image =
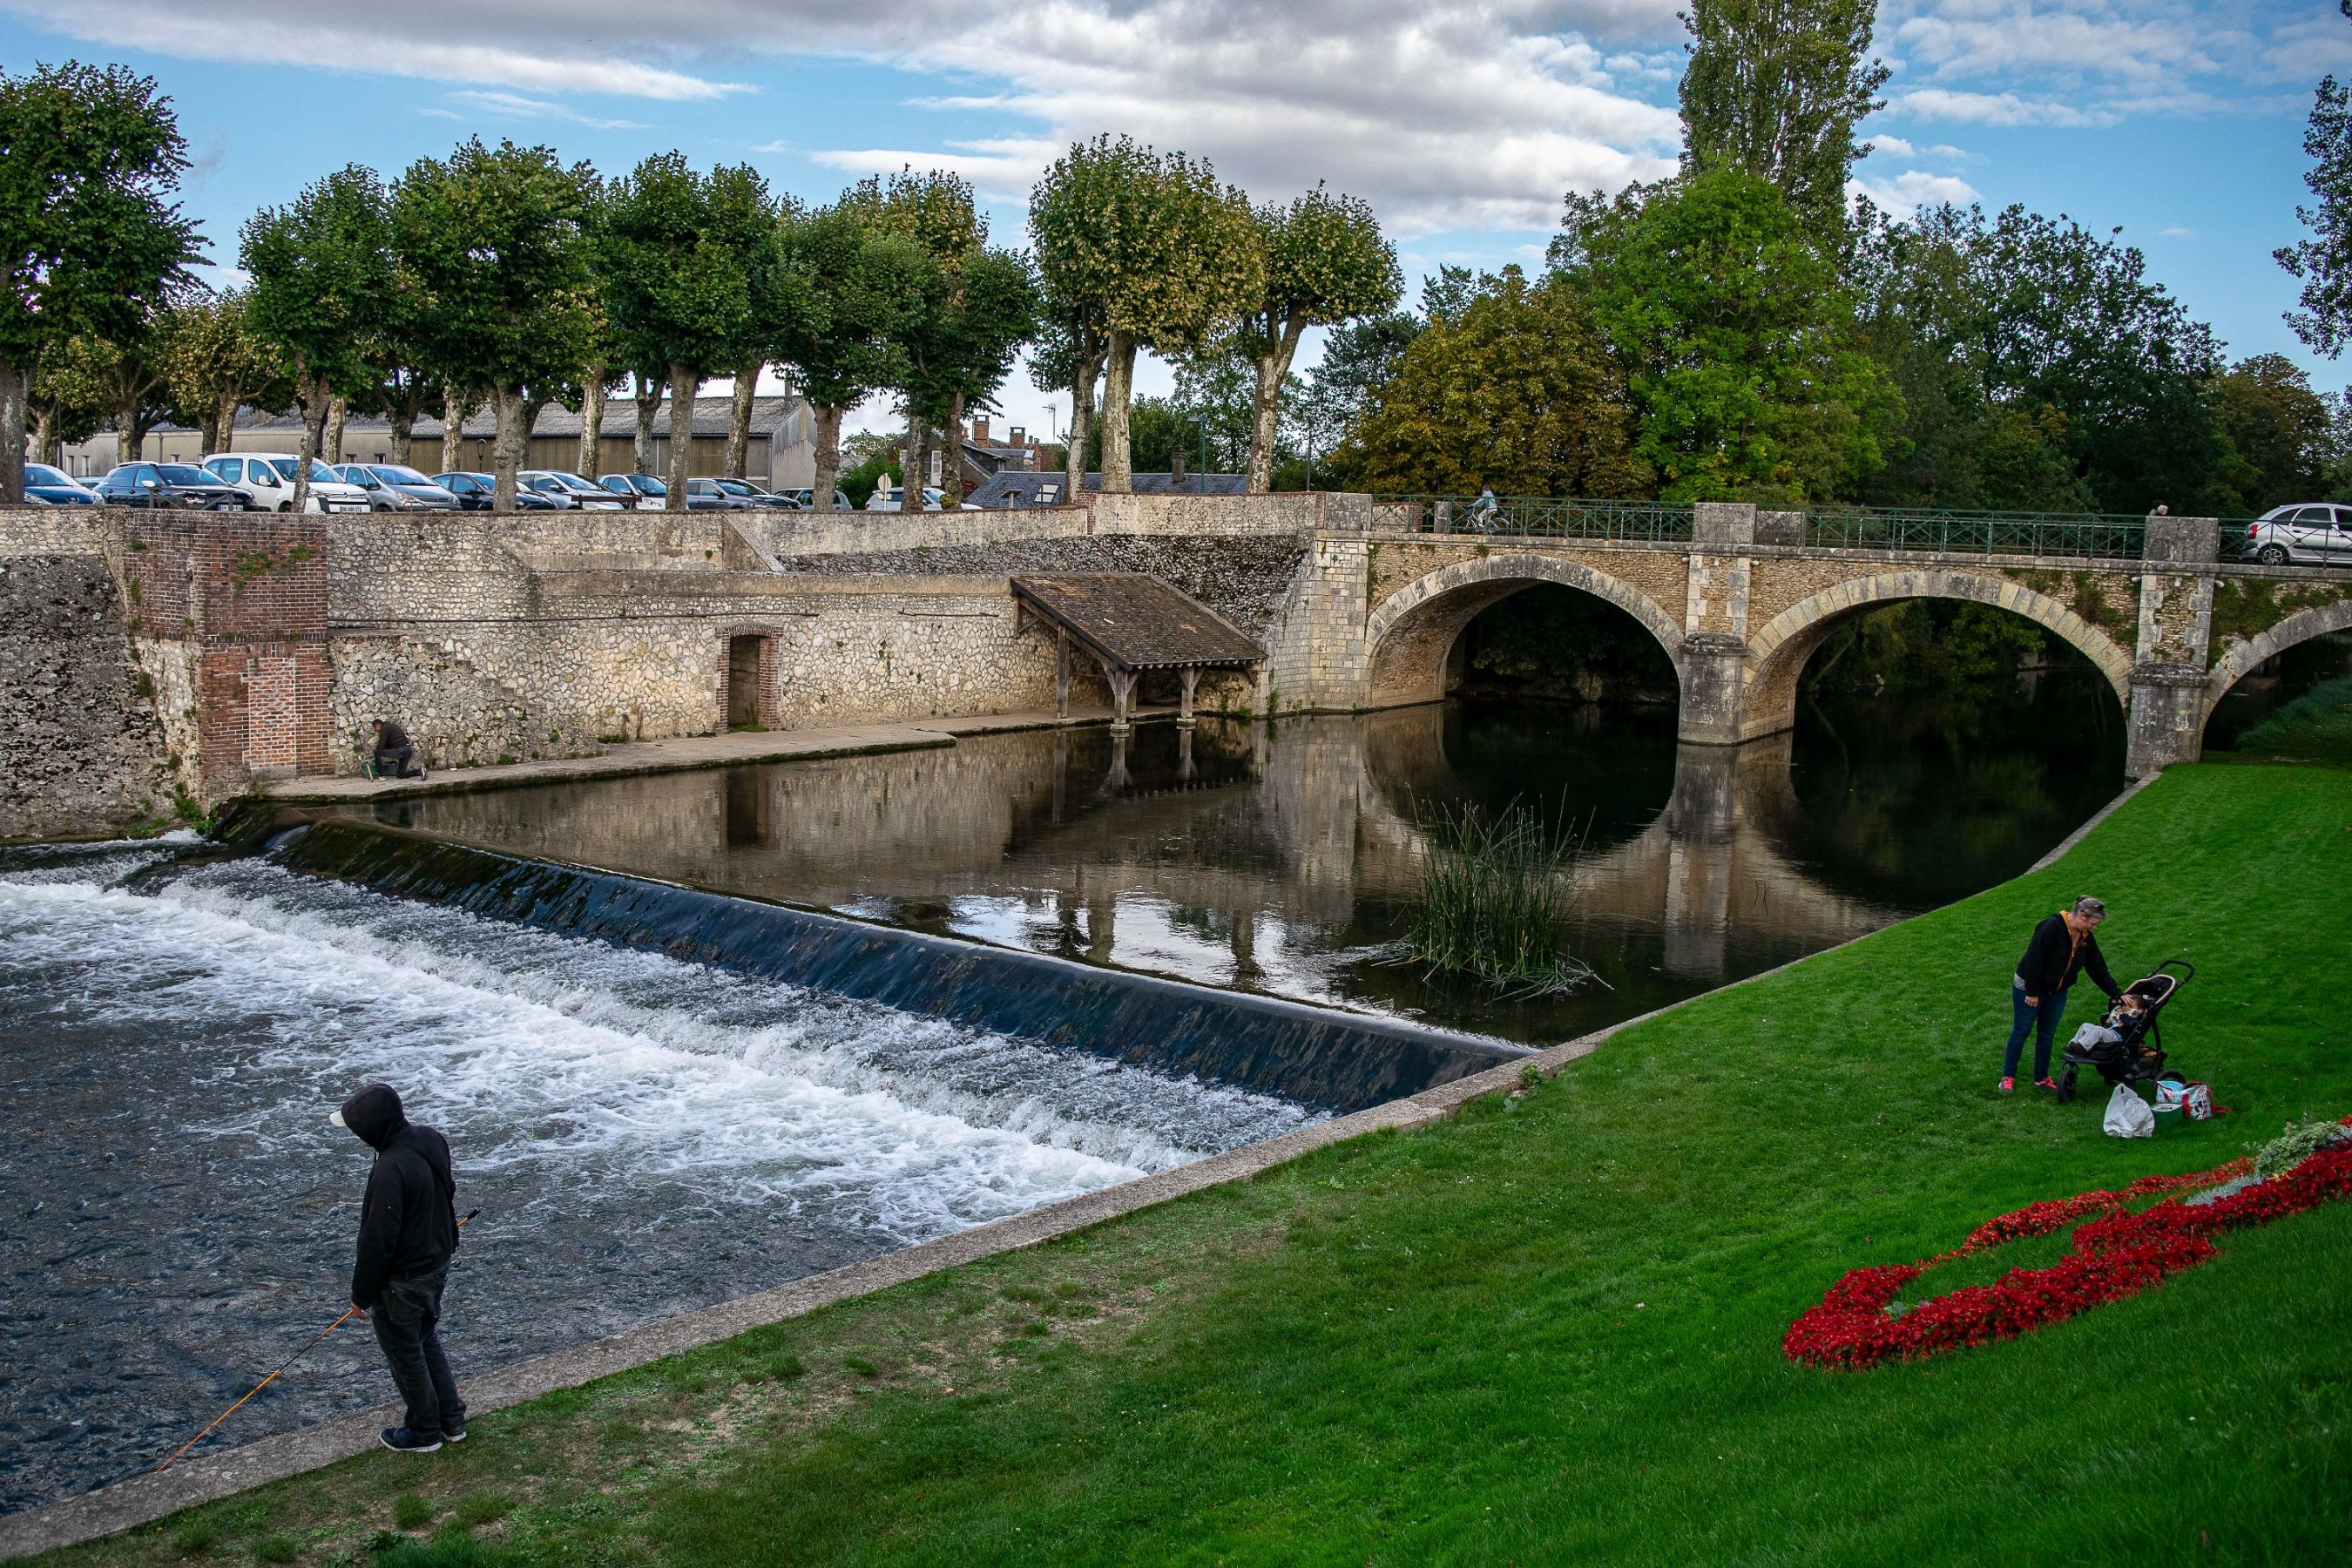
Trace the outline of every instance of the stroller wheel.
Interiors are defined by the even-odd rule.
[[[2078,1068],[2069,1065],[2058,1079],[2057,1100],[2060,1104],[2069,1103],[2074,1098]]]

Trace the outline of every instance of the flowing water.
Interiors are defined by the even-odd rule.
[[[368,1150],[323,1119],[344,1092],[373,1079],[395,1082],[457,1150],[463,1206],[477,1205],[450,1304],[460,1367],[501,1364],[1283,1132],[1310,1118],[1284,1100],[1153,1074],[704,967],[389,899],[248,860],[162,873],[166,850],[125,847],[0,861],[0,1047],[9,1136],[0,1146],[1,1508],[15,1509],[123,1475],[160,1458],[340,1310]],[[365,1330],[345,1330],[234,1420],[236,1440],[374,1402],[389,1393]]]
[[[352,1086],[387,1079],[453,1142],[470,1227],[449,1302],[460,1376],[1288,1131],[1316,1113],[1282,1099],[1119,1064],[728,971],[365,891],[258,859],[178,865],[173,846],[0,852],[0,1509],[53,1499],[150,1466],[341,1310],[366,1150],[323,1118]],[[1562,1039],[1850,938],[2018,873],[2115,794],[2121,775],[2113,695],[2057,679],[1979,712],[1811,711],[1796,736],[1733,751],[1676,746],[1671,714],[1536,707],[1443,708],[1259,726],[1000,735],[928,752],[411,800],[362,815],[482,845],[819,908],[921,931],[1536,1043]],[[1582,851],[1570,943],[1608,982],[1570,998],[1503,999],[1394,963],[1434,810],[1526,801]],[[224,1436],[239,1441],[387,1396],[371,1341],[346,1330],[236,1418]]]

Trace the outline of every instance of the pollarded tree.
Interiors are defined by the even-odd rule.
[[[241,289],[191,294],[173,310],[161,352],[175,417],[198,427],[205,453],[227,450],[238,409],[249,403],[264,407],[282,407],[292,397],[282,357],[251,330]]]
[[[537,411],[581,374],[593,352],[594,321],[587,247],[582,230],[591,172],[583,165],[565,167],[547,147],[486,146],[478,137],[458,147],[447,161],[419,160],[401,180],[393,202],[393,227],[401,264],[424,294],[420,335],[425,360],[451,387],[483,395],[495,413],[495,506],[512,510],[517,479]]]
[[[251,280],[247,298],[247,316],[257,334],[284,355],[303,419],[304,439],[292,504],[298,511],[308,504],[310,460],[318,459],[332,403],[339,397],[365,396],[373,379],[364,355],[383,331],[394,293],[389,198],[374,171],[352,164],[310,185],[289,206],[266,209],[248,221],[242,231],[241,261]]]
[[[1840,276],[1838,256],[1772,183],[1738,169],[1724,168],[1622,192],[1615,199],[1570,197],[1566,227],[1552,246],[1552,260],[1587,303],[1604,338],[1624,363],[1642,418],[1636,453],[1655,469],[1665,500],[1824,500],[1840,497],[1883,463],[1881,440],[1899,411],[1885,370],[1867,354],[1853,292]]]
[[[2308,346],[2334,359],[2352,342],[2352,84],[2341,83],[2332,73],[2320,83],[2305,136],[2304,150],[2315,163],[2304,177],[2317,204],[2297,211],[2300,219],[2315,236],[2274,251],[2274,259],[2303,284],[2299,311],[2287,312],[2284,319]],[[2352,19],[2352,0],[2338,0],[2342,14]]]
[[[1265,268],[1247,199],[1238,189],[1219,184],[1210,165],[1178,153],[1160,154],[1128,139],[1105,136],[1075,146],[1052,166],[1032,192],[1031,230],[1046,296],[1057,311],[1076,310],[1099,330],[1105,351],[1102,420],[1103,489],[1114,493],[1131,489],[1128,415],[1136,352],[1140,349],[1172,357],[1199,352],[1218,333],[1235,325],[1263,297]]]
[[[21,502],[30,388],[45,360],[78,334],[125,342],[170,288],[185,280],[187,264],[201,258],[198,233],[171,197],[188,161],[169,100],[156,94],[153,81],[121,66],[100,68],[70,62],[16,78],[0,70],[0,504]]]
[[[614,187],[605,209],[604,297],[617,331],[637,363],[661,365],[668,383],[671,416],[667,510],[686,510],[696,396],[705,379],[738,371],[762,355],[759,310],[762,290],[772,280],[778,226],[773,205],[760,176],[748,168],[722,169],[699,176],[677,152],[649,157]]]
[[[1374,390],[1341,458],[1359,485],[1381,490],[1465,496],[1489,487],[1503,494],[1629,497],[1644,493],[1653,475],[1633,452],[1635,416],[1623,374],[1573,285],[1557,274],[1531,285],[1516,267],[1480,281],[1458,313],[1425,327],[1412,338],[1393,377]]]
[[[97,389],[110,413],[117,439],[118,462],[139,458],[146,435],[173,414],[173,400],[168,383],[167,343],[175,328],[176,308],[169,301],[153,306],[133,328],[118,338],[86,334],[74,338],[62,352],[70,373]]]
[[[904,376],[899,335],[904,319],[920,307],[927,258],[910,240],[877,229],[868,212],[846,201],[806,214],[787,212],[780,225],[788,308],[771,322],[768,358],[792,366],[814,416],[814,507],[829,511],[841,472],[841,425],[845,415],[876,391],[897,384]]]
[[[1082,493],[1097,400],[1106,349],[1097,323],[1083,310],[1068,309],[1055,299],[1050,289],[1042,289],[1040,331],[1028,356],[1033,383],[1040,391],[1069,393],[1072,410],[1065,439],[1065,497],[1075,499]]]
[[[1330,195],[1319,184],[1285,207],[1269,205],[1257,210],[1255,220],[1264,260],[1263,293],[1244,320],[1238,337],[1256,365],[1247,488],[1254,494],[1271,489],[1281,416],[1281,394],[1302,334],[1308,326],[1335,326],[1381,314],[1396,304],[1403,283],[1394,251],[1367,203],[1354,197]]]
[[[1868,150],[1855,141],[1854,126],[1884,103],[1874,96],[1891,72],[1882,62],[1868,61],[1876,0],[1696,0],[1683,18],[1693,40],[1680,93],[1685,130],[1685,172],[1738,169],[1774,183],[1808,224],[1821,230],[1842,227],[1846,211],[1846,184],[1853,163]]]

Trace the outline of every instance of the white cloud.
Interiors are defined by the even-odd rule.
[[[644,130],[651,128],[635,121],[590,116],[561,103],[505,91],[466,89],[447,93],[448,101],[489,116],[527,120],[551,120],[600,130]]]
[[[1916,157],[1916,150],[1912,142],[1905,139],[1882,133],[1872,133],[1867,140],[1874,153],[1906,159]]]
[[[1903,217],[1919,207],[1947,204],[1964,205],[1977,201],[1980,195],[1975,187],[1958,177],[1908,169],[1891,177],[1883,178],[1865,175],[1849,182],[1848,195],[1862,195],[1883,211]]]
[[[2160,237],[2192,239],[2198,237],[2196,231],[2183,226],[2166,226],[2159,231]]]
[[[1892,101],[1893,108],[1918,118],[2001,126],[2042,125],[2062,127],[2112,125],[2120,116],[2120,110],[2105,108],[2087,108],[2059,100],[2031,98],[2013,92],[1989,93],[1927,88],[1900,93]]]

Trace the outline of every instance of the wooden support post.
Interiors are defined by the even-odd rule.
[[[1068,703],[1071,675],[1070,663],[1070,639],[1066,629],[1056,628],[1057,658],[1055,679],[1055,716],[1058,723],[1069,722]]]
[[[1113,734],[1125,734],[1131,727],[1131,706],[1138,679],[1137,672],[1116,668],[1106,659],[1102,666],[1113,697],[1113,720],[1111,727]]]
[[[1181,693],[1180,725],[1188,729],[1195,724],[1194,706],[1196,688],[1200,674],[1199,666],[1185,666],[1180,669]]]

